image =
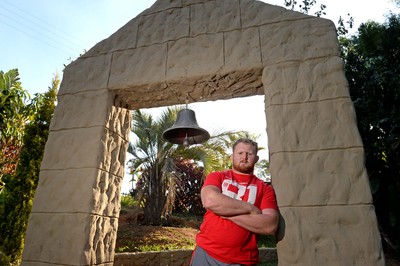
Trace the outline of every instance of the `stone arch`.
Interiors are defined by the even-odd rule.
[[[119,197],[131,118],[129,109],[172,105],[185,102],[188,94],[193,101],[206,101],[264,94],[272,176],[282,217],[277,247],[280,265],[384,265],[381,243],[364,164],[362,143],[357,129],[355,115],[343,69],[335,28],[331,21],[302,14],[252,0],[158,0],[151,8],[147,9],[116,32],[66,67],[41,168],[39,184],[29,221],[23,258],[23,265],[46,265],[51,264],[74,265],[111,265],[113,261],[119,210]]]

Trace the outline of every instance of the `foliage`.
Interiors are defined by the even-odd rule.
[[[0,152],[0,194],[4,185],[2,181],[4,177],[14,174],[22,144],[22,136],[25,125],[28,120],[31,113],[30,109],[26,106],[26,102],[30,95],[23,89],[19,80],[19,73],[17,69],[12,69],[5,73],[0,70]]]
[[[345,64],[346,75],[349,82],[351,96],[355,106],[358,126],[363,141],[366,157],[366,165],[371,184],[376,213],[386,248],[399,250],[400,244],[400,210],[398,206],[400,199],[400,111],[399,103],[400,99],[400,15],[391,15],[386,23],[380,24],[373,22],[368,22],[360,26],[358,35],[348,39],[341,39]]]
[[[174,188],[176,191],[176,195],[174,203],[174,212],[179,213],[204,214],[204,209],[201,202],[200,194],[200,190],[203,183],[203,170],[205,170],[192,160],[182,159],[174,161],[180,174],[180,183]]]
[[[270,162],[268,160],[264,159],[258,162],[255,167],[255,173],[257,177],[269,183],[271,182],[271,178],[269,170],[270,166]]]
[[[129,195],[122,195],[121,198],[121,206],[124,207],[133,207],[138,205],[137,201],[132,197]]]
[[[266,247],[276,247],[276,240],[274,236],[268,235],[259,235],[258,238],[258,246],[259,248]]]
[[[5,204],[4,214],[1,218],[0,223],[1,230],[0,242],[2,251],[10,258],[13,263],[17,262],[21,259],[25,234],[26,229],[34,195],[38,182],[41,161],[44,153],[44,148],[48,135],[50,122],[55,106],[56,95],[59,82],[58,74],[52,81],[52,87],[43,95],[38,93],[28,107],[34,111],[32,119],[25,127],[23,139],[23,146],[21,150],[19,161],[16,169],[16,173],[8,176],[5,182],[4,196]],[[7,231],[7,234],[2,233]]]

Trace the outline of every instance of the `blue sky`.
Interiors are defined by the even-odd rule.
[[[0,70],[5,72],[18,67],[23,87],[32,95],[39,92],[45,92],[50,85],[56,71],[62,76],[63,67],[102,40],[108,37],[155,2],[155,0],[82,0],[78,1],[66,0],[0,0]],[[200,126],[210,131],[217,130],[245,130],[261,135],[259,142],[261,146],[267,147],[267,141],[265,119],[263,108],[263,97],[259,96],[250,98],[189,105],[196,113],[197,120]],[[326,4],[326,17],[336,22],[340,16],[346,17],[348,12],[355,19],[356,29],[360,23],[365,22],[370,19],[380,22],[385,21],[385,15],[392,11],[399,12],[390,0],[318,0],[317,4]],[[264,2],[276,5],[283,5],[284,0],[265,0]],[[265,151],[260,157],[268,158],[268,151]],[[212,110],[212,115],[206,110]],[[217,106],[220,111],[215,112]]]

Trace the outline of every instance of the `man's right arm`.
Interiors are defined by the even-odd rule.
[[[252,204],[248,202],[243,201],[231,198],[221,193],[220,189],[218,187],[211,185],[207,185],[202,188],[201,193],[201,198],[204,209],[205,208],[220,216],[224,216],[228,217],[233,216],[244,214],[261,214],[261,210]]]

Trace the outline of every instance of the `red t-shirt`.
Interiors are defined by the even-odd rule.
[[[237,225],[230,220],[224,219],[210,211],[208,209],[204,216],[204,220],[200,227],[200,231],[196,238],[196,244],[205,250],[209,255],[218,260],[225,263],[237,263],[247,265],[256,264],[259,258],[259,254],[257,244],[257,235]],[[251,176],[234,173],[231,169],[230,171],[214,172],[208,175],[203,186],[212,185],[216,186],[221,190],[223,194],[235,199],[249,202],[253,204],[261,210],[268,208],[278,210],[275,193],[273,187],[267,184],[253,175]]]

